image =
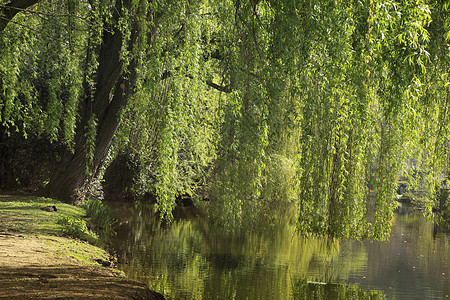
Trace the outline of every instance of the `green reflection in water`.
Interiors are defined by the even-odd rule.
[[[188,208],[178,210],[178,218],[169,226],[159,223],[151,207],[122,207],[117,210],[120,219],[127,220],[127,224],[119,228],[116,243],[119,253],[119,267],[130,277],[146,283],[153,289],[176,299],[299,299],[303,293],[323,294],[328,300],[327,293],[334,295],[353,295],[351,299],[383,296],[382,292],[365,292],[372,290],[381,290],[390,297],[399,298],[414,295],[420,296],[431,295],[441,298],[448,294],[449,278],[445,270],[450,268],[449,238],[434,240],[432,233],[432,223],[418,215],[396,216],[390,242],[361,242],[349,240],[333,240],[325,238],[302,238],[295,233],[294,210],[284,215],[272,215],[270,222],[258,230],[234,234],[210,228],[202,211]],[[350,283],[359,285],[329,284],[324,287],[305,284],[309,282],[334,283]]]
[[[327,283],[308,282],[307,280],[301,279],[294,284],[293,289],[293,298],[297,300],[304,299],[331,299],[335,300],[360,299],[387,299],[382,292],[376,291],[367,291],[358,287],[354,285]]]

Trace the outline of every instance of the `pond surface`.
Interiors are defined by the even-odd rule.
[[[396,214],[393,224],[390,242],[378,242],[346,240],[334,241],[324,238],[300,238],[295,233],[295,225],[292,219],[293,215],[274,218],[271,226],[262,230],[232,235],[209,227],[207,218],[199,211],[189,208],[179,209],[177,219],[169,226],[160,224],[151,207],[136,207],[131,205],[124,207],[115,210],[123,225],[119,227],[117,237],[114,243],[118,251],[119,268],[130,278],[146,283],[149,287],[174,299],[328,299],[367,298],[369,294],[372,298],[403,299],[445,299],[450,296],[450,236],[433,237],[433,224],[416,212]],[[328,281],[336,284],[324,285]]]

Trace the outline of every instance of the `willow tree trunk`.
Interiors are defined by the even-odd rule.
[[[75,142],[75,150],[73,154],[67,153],[63,159],[46,187],[44,194],[47,196],[59,199],[65,202],[72,203],[85,196],[93,179],[97,176],[110,147],[113,138],[120,123],[117,116],[120,109],[126,105],[127,101],[127,95],[118,90],[125,84],[117,81],[114,96],[111,102],[105,108],[104,116],[98,123],[95,145],[92,162],[88,162],[86,147],[86,130],[84,126],[80,127],[82,134],[77,134]]]
[[[98,59],[98,66],[96,76],[96,91],[93,99],[86,98],[80,110],[80,121],[78,125],[75,140],[74,152],[67,152],[61,162],[44,191],[45,196],[53,197],[65,202],[72,203],[78,199],[83,198],[102,165],[110,147],[113,138],[120,123],[118,116],[121,109],[127,105],[128,98],[133,89],[135,78],[135,72],[129,72],[126,81],[123,77],[123,62],[120,56],[123,41],[121,32],[117,29],[114,34],[105,29]],[[87,144],[88,124],[93,116],[97,121],[95,143],[92,160],[88,161]],[[132,64],[128,67],[132,69]]]

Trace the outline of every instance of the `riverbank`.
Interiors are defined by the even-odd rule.
[[[119,271],[111,267],[102,266],[110,264],[112,260],[109,254],[101,248],[91,244],[96,242],[96,235],[88,230],[86,238],[90,243],[67,236],[69,227],[74,225],[70,222],[65,224],[61,219],[77,221],[84,217],[85,211],[81,208],[62,203],[49,198],[0,195],[0,298],[14,299],[45,298],[72,299],[165,299],[162,295],[148,289],[146,285],[129,280]]]

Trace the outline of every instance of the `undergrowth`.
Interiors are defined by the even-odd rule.
[[[83,203],[83,207],[86,211],[87,214],[91,220],[97,227],[97,228],[103,237],[109,237],[115,233],[112,228],[116,221],[113,216],[108,206],[104,205],[100,200],[96,199],[89,199]]]
[[[90,242],[95,242],[97,237],[95,233],[88,229],[86,221],[79,217],[67,215],[62,215],[57,219],[57,224],[61,225],[62,227],[61,231],[64,236],[69,236]]]

